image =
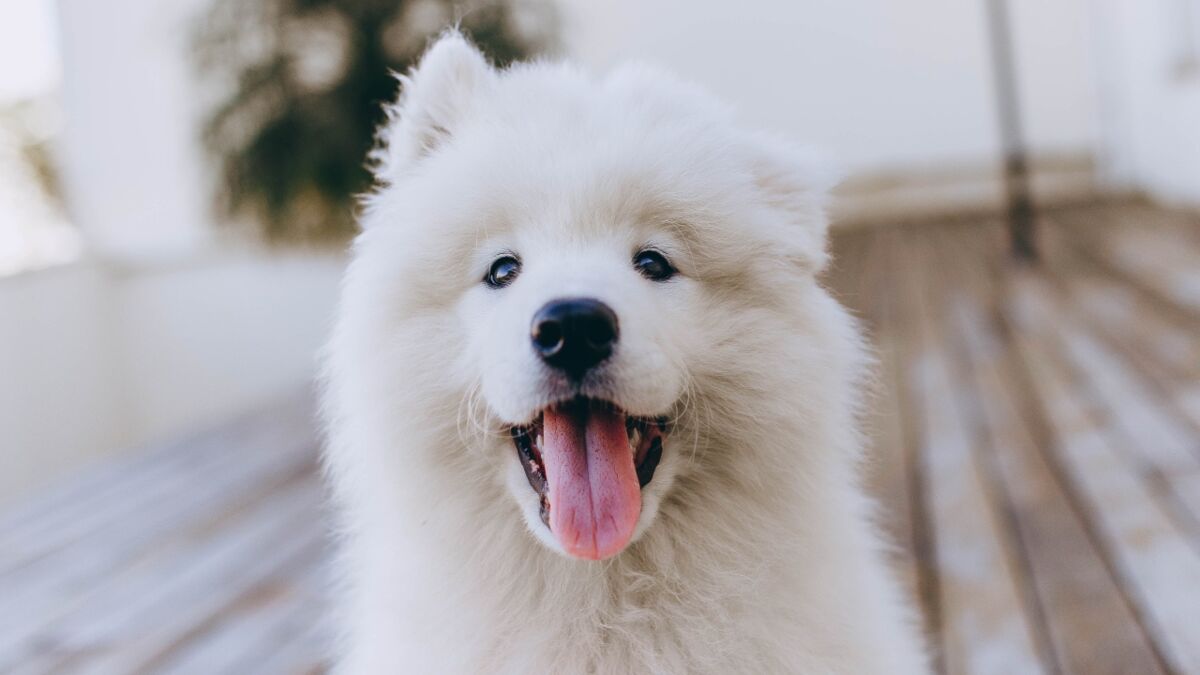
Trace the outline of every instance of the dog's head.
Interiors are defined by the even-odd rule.
[[[767,379],[795,368],[786,346],[798,331],[792,309],[825,260],[821,186],[789,152],[732,126],[726,111],[696,89],[645,68],[624,68],[596,81],[564,65],[533,64],[498,72],[461,36],[451,33],[437,42],[408,77],[375,159],[380,188],[369,200],[349,289],[361,311],[374,313],[380,358],[405,361],[395,372],[382,365],[370,377],[406,379],[380,386],[422,407],[426,426],[455,425],[457,453],[488,458],[482,461],[518,503],[530,530],[549,547],[577,558],[601,559],[616,555],[650,527],[676,481],[696,469],[695,454],[713,437],[736,438],[738,425],[759,425],[754,406],[763,403]]]

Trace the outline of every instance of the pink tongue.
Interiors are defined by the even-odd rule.
[[[641,511],[641,492],[630,448],[623,414],[593,406],[573,405],[564,409],[547,410],[544,414],[541,453],[549,484],[550,528],[568,555],[591,560],[599,560],[620,553],[632,537]]]

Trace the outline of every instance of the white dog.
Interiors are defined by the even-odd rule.
[[[928,669],[908,608],[889,572],[857,477],[862,445],[856,415],[866,358],[855,324],[814,278],[825,262],[821,180],[780,144],[737,130],[725,110],[701,92],[652,69],[625,67],[597,80],[564,65],[533,64],[498,73],[462,36],[451,32],[438,41],[408,77],[376,157],[378,182],[356,242],[328,363],[326,409],[330,434],[327,460],[344,528],[345,632],[344,673],[922,673]]]

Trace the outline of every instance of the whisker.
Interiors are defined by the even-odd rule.
[[[478,438],[491,439],[504,439],[508,437],[508,432],[493,421],[487,412],[486,403],[482,401],[482,380],[476,380],[469,388],[465,396],[460,400],[456,417],[456,430],[463,445],[469,447],[476,447]]]

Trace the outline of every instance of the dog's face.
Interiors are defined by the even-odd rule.
[[[470,329],[467,336],[470,370],[478,372],[480,398],[506,427],[515,448],[507,480],[532,529],[545,543],[578,557],[596,559],[616,554],[628,544],[639,524],[649,523],[677,465],[678,456],[663,456],[688,386],[688,365],[704,331],[703,312],[688,312],[700,303],[693,265],[684,240],[662,223],[651,224],[598,203],[551,209],[533,222],[523,222],[481,240],[473,253],[478,281],[461,299],[457,311]],[[604,222],[580,223],[587,215],[608,212]],[[561,218],[577,224],[564,227]]]
[[[753,385],[753,373],[768,371],[779,308],[793,284],[808,283],[823,261],[823,229],[815,187],[801,171],[754,139],[731,130],[725,115],[704,96],[658,74],[626,69],[599,83],[562,67],[532,66],[498,74],[461,37],[448,36],[435,45],[406,83],[397,118],[386,131],[378,171],[383,187],[372,199],[358,250],[389,287],[379,303],[400,306],[410,368],[427,374],[431,415],[446,415],[453,404],[458,437],[503,481],[534,535],[555,551],[593,561],[616,555],[649,528],[707,427],[738,422],[716,393]]]

